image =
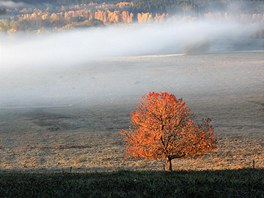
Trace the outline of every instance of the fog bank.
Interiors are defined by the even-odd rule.
[[[103,61],[112,57],[121,57],[170,54],[194,54],[223,53],[240,50],[252,50],[263,49],[263,39],[257,39],[253,36],[260,30],[262,24],[249,24],[241,23],[231,20],[190,20],[186,19],[178,20],[172,19],[162,23],[151,23],[139,25],[123,25],[81,30],[76,30],[57,33],[49,33],[37,35],[33,34],[18,33],[14,35],[0,35],[0,58],[0,107],[4,108],[9,105],[39,104],[48,105],[52,102],[58,104],[65,99],[77,97],[81,98],[85,96],[91,98],[114,96],[120,97],[134,93],[141,94],[153,90],[159,84],[153,79],[140,75],[148,73],[145,66],[139,67],[140,61],[136,63],[137,67],[131,66],[128,59],[115,58],[115,62]],[[182,86],[192,85],[198,79],[188,82],[182,77],[181,81],[188,83]],[[168,88],[164,84],[158,90],[164,90]],[[138,78],[147,78],[145,81],[133,80]],[[169,86],[170,82],[165,78],[165,84]],[[159,81],[164,82],[162,77]],[[63,102],[67,105],[71,103]]]
[[[246,24],[233,21],[220,20],[200,20],[190,21],[186,20],[169,20],[163,23],[159,23],[124,26],[115,26],[83,30],[75,30],[67,32],[57,33],[51,33],[39,35],[30,35],[21,33],[16,35],[8,36],[1,35],[0,57],[1,61],[1,71],[12,68],[29,67],[40,69],[55,68],[59,66],[75,65],[93,60],[97,60],[103,57],[116,56],[141,55],[167,53],[203,53],[233,51],[234,50],[263,49],[263,40],[254,40],[253,37],[261,28],[261,24]]]

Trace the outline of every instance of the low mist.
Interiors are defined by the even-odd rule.
[[[25,5],[24,3],[20,2],[16,2],[9,0],[1,0],[0,3],[0,8],[10,8],[8,9],[13,8],[24,7]]]
[[[154,89],[151,83],[153,79],[143,82],[135,80],[146,68],[138,66],[135,71],[129,62],[131,56],[142,57],[168,56],[173,54],[184,55],[194,54],[198,55],[212,53],[226,53],[234,51],[256,50],[263,49],[263,39],[257,39],[256,34],[261,30],[262,24],[254,23],[243,23],[235,20],[215,19],[192,19],[175,17],[161,23],[156,23],[125,25],[75,30],[55,33],[32,34],[28,33],[17,33],[13,35],[0,35],[0,99],[0,107],[3,108],[27,105],[69,105],[73,103],[66,100],[70,98],[92,98],[114,96],[120,97],[135,93],[140,94]],[[159,89],[166,89],[166,87],[159,87]]]

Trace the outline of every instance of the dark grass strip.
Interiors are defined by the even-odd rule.
[[[125,171],[96,173],[34,173],[0,172],[0,197],[98,197],[187,197],[264,197],[264,169],[243,169],[239,170],[203,171],[176,171],[171,173],[152,171],[141,172]]]

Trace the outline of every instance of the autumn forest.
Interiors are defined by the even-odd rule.
[[[231,14],[226,10],[234,5],[238,2],[228,0],[216,1],[198,0],[200,1],[186,0],[155,0],[149,1],[145,0],[123,1],[125,2],[117,1],[96,1],[78,0],[72,1],[68,0],[63,1],[55,0],[38,1],[24,0],[19,3],[17,7],[12,7],[0,6],[0,32],[6,32],[10,33],[20,31],[48,32],[49,31],[59,31],[67,29],[80,28],[84,28],[109,25],[109,24],[114,24],[145,23],[153,21],[159,22],[173,16],[177,19],[178,15],[183,15],[190,20],[195,20],[200,17],[211,19],[219,17],[227,19],[234,19],[254,23],[258,22],[260,23],[264,21],[264,15],[258,1],[252,1],[246,0],[245,3],[246,6],[241,8],[239,12],[235,12]],[[258,34],[263,34],[263,32]]]

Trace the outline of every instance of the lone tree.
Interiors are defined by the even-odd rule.
[[[194,119],[194,116],[191,112],[188,107],[182,99],[178,99],[173,95],[166,92],[157,93],[151,92],[143,97],[137,108],[131,115],[131,125],[128,130],[121,130],[125,144],[127,154],[135,158],[154,159],[166,159],[166,171],[172,171],[172,167],[171,160],[177,158],[189,157],[194,156],[199,156],[216,148],[216,144],[217,142],[214,136],[213,128],[210,123],[210,119],[205,119],[201,125],[197,124]]]

